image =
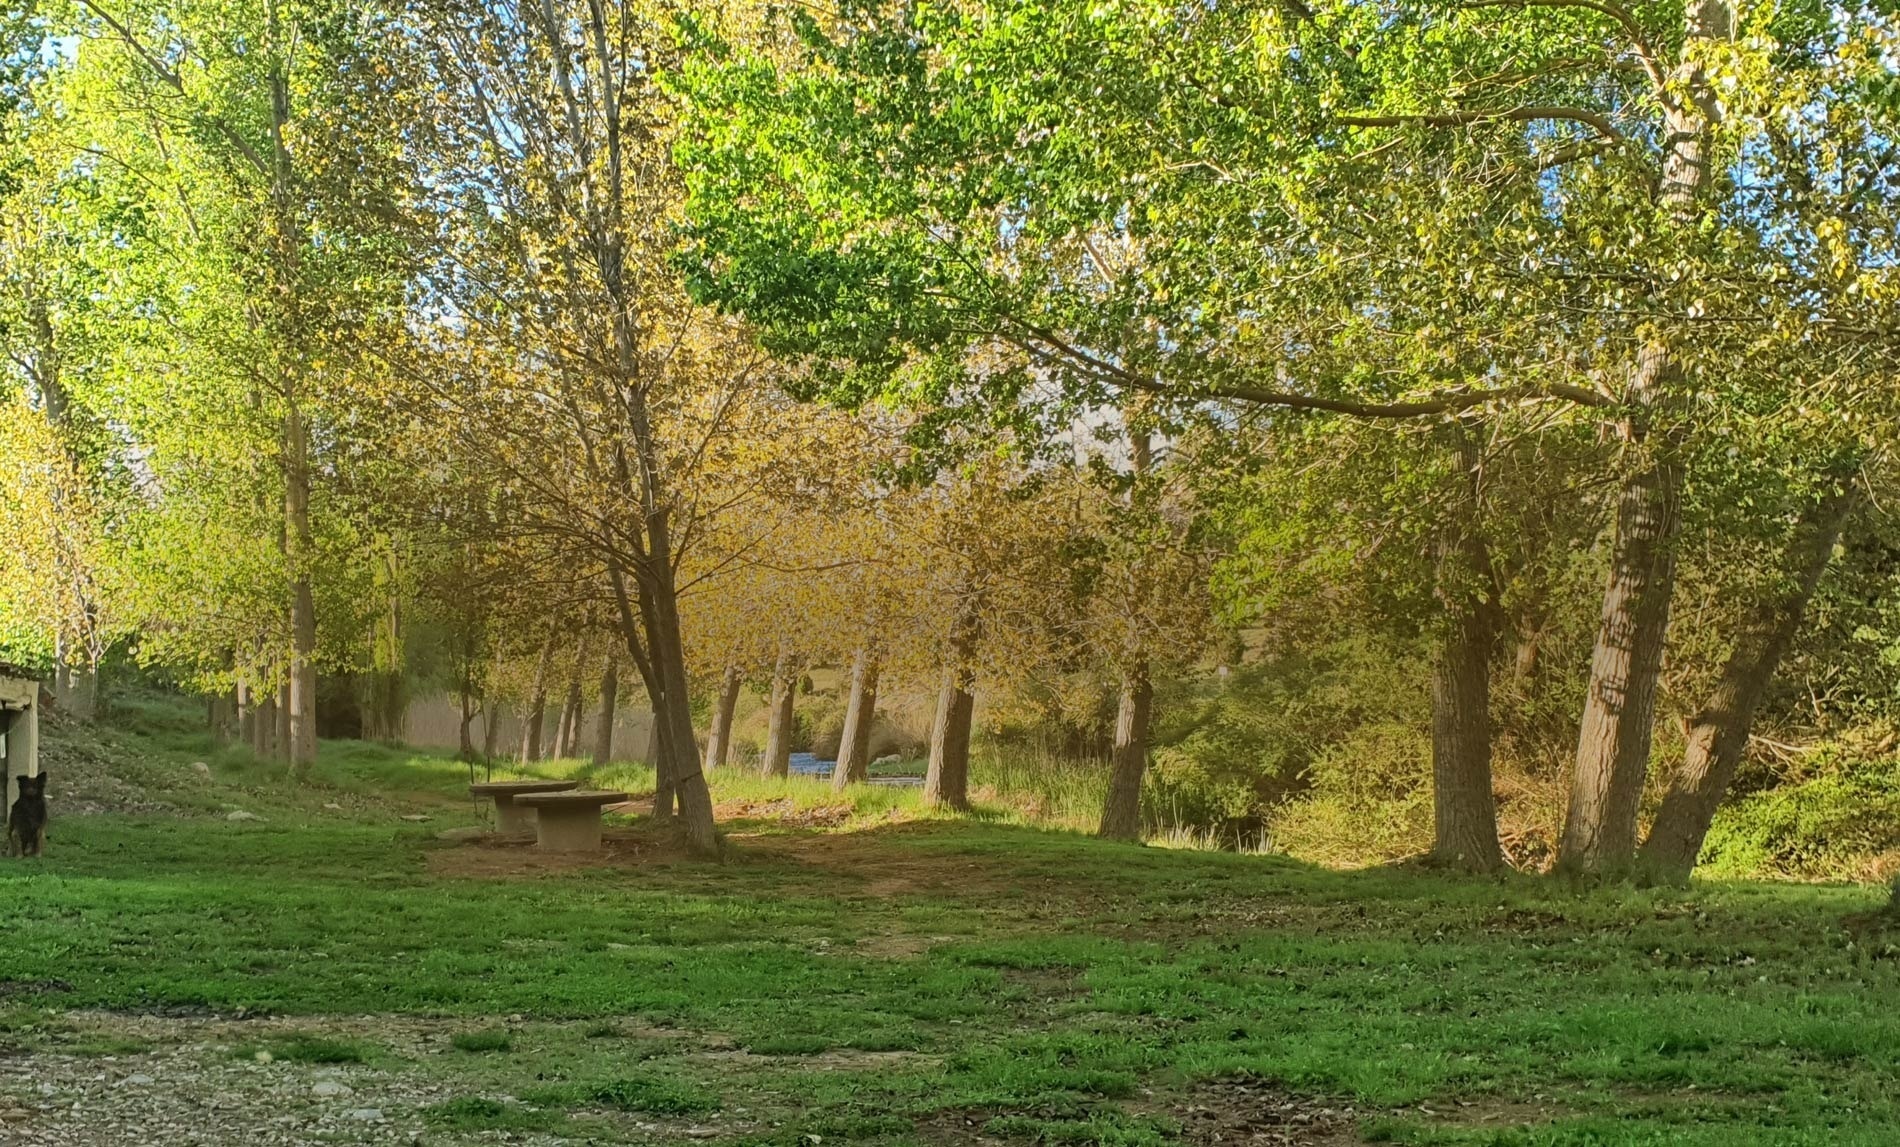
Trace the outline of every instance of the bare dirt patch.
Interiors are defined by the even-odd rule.
[[[1292,1095],[1267,1083],[1251,1080],[1224,1080],[1207,1082],[1170,1102],[1161,1112],[1180,1124],[1182,1142],[1197,1145],[1245,1144],[1251,1147],[1356,1147],[1366,1141],[1358,1133],[1358,1113],[1351,1107]]]
[[[822,805],[800,808],[789,797],[770,800],[730,800],[719,803],[715,809],[716,820],[721,823],[746,820],[769,820],[786,827],[801,828],[835,828],[848,822],[855,810],[851,804]]]
[[[633,867],[681,861],[689,852],[679,835],[646,827],[604,829],[600,852],[552,852],[540,850],[529,837],[488,833],[463,840],[441,843],[427,853],[427,868],[434,875],[488,879],[527,878],[594,868]]]

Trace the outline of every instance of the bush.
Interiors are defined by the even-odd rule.
[[[1706,875],[1755,878],[1780,876],[1865,880],[1891,877],[1900,863],[1900,756],[1863,757],[1833,744],[1804,759],[1800,776],[1787,778],[1775,787],[1749,793],[1730,801],[1719,811],[1704,846],[1700,869]]]

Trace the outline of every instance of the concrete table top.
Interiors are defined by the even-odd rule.
[[[472,796],[491,796],[496,810],[497,831],[507,833],[526,832],[534,827],[527,810],[516,802],[521,796],[577,789],[579,782],[568,780],[537,780],[529,779],[478,783],[468,786]]]

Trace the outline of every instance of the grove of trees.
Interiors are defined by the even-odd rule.
[[[701,854],[720,850],[710,778],[739,767],[783,777],[792,751],[835,732],[838,787],[867,778],[877,715],[905,695],[926,713],[924,801],[955,813],[998,794],[972,768],[983,752],[1090,778],[1104,837],[1257,831],[1348,863],[1420,854],[1453,868],[1685,881],[1724,815],[1823,800],[1835,826],[1900,811],[1900,555],[1891,528],[1900,316],[1900,20],[1882,6],[1736,0],[1219,0],[849,0],[834,6],[676,0],[38,0],[0,21],[0,657],[44,665],[64,708],[89,718],[116,676],[158,678],[206,696],[225,733],[303,776],[338,710],[366,737],[396,739],[413,696],[454,698],[465,758],[640,757],[655,766],[654,812]],[[837,682],[834,729],[800,716],[818,670]],[[634,705],[652,714],[651,745],[614,744],[612,715]],[[1853,828],[1861,854],[1900,856],[1900,836]]]

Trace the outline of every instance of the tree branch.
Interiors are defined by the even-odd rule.
[[[1387,115],[1350,115],[1339,117],[1337,122],[1354,127],[1398,127],[1416,125],[1435,127],[1453,127],[1500,120],[1519,122],[1558,120],[1580,123],[1590,127],[1606,140],[1620,142],[1624,137],[1605,115],[1585,108],[1561,106],[1521,106],[1502,110],[1460,109],[1446,112]]]
[[[166,67],[158,57],[134,36],[128,27],[103,10],[92,0],[80,0],[81,4],[111,28],[121,41],[140,57],[155,74],[182,97],[189,98],[182,77],[174,71]],[[261,175],[271,175],[272,167],[247,141],[220,117],[210,116],[210,121]]]
[[[1603,0],[1465,0],[1464,8],[1564,8],[1588,10],[1606,16],[1618,24],[1629,38],[1645,72],[1660,93],[1666,86],[1665,77],[1657,56],[1633,13],[1620,5]]]

